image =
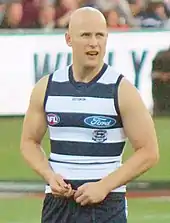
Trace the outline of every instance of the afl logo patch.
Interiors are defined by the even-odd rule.
[[[47,119],[48,123],[50,126],[54,126],[58,124],[60,121],[60,117],[58,115],[51,113],[47,115]]]

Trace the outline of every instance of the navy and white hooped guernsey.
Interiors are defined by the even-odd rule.
[[[123,76],[116,73],[113,68],[104,63],[103,67],[99,73],[93,80],[88,83],[84,83],[76,82],[73,77],[72,65],[56,71],[50,75],[47,87],[44,103],[49,132],[51,147],[51,151],[49,159],[49,163],[54,171],[62,175],[66,181],[71,183],[75,188],[85,182],[97,181],[107,175],[121,166],[123,151],[126,139],[119,111],[118,100],[118,86]],[[114,190],[114,192],[126,192],[126,186],[122,186]],[[46,184],[46,193],[50,193],[51,191],[50,187]]]

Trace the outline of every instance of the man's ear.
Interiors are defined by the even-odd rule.
[[[68,46],[71,47],[72,46],[71,42],[71,38],[69,32],[66,32],[65,35],[65,39]]]

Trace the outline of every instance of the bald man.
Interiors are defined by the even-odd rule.
[[[159,158],[158,145],[153,122],[136,89],[121,75],[103,61],[105,53],[108,34],[105,18],[98,10],[90,8],[81,8],[74,12],[71,17],[68,31],[65,36],[67,45],[72,48],[73,62],[70,66],[57,70],[53,74],[45,76],[36,84],[31,95],[30,102],[24,121],[21,142],[21,151],[24,158],[33,170],[43,177],[46,182],[45,197],[42,214],[42,223],[127,223],[127,208],[125,195],[126,191],[126,184],[136,177],[145,172],[156,164]],[[48,126],[51,148],[51,152],[49,158],[46,157],[41,146],[42,139],[47,129]],[[122,165],[122,156],[126,139],[127,137],[130,141],[134,150],[133,155]]]

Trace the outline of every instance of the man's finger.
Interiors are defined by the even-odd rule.
[[[74,194],[75,190],[73,190],[70,184],[68,184],[69,190],[68,188],[68,192],[65,193],[64,196],[69,197],[70,197]]]
[[[74,199],[76,199],[82,195],[83,193],[83,191],[78,189],[75,193],[74,195]]]
[[[79,203],[83,202],[85,200],[89,198],[85,195],[83,193],[82,195],[77,198],[76,197],[76,202]]]
[[[76,191],[72,189],[71,184],[68,185],[70,189],[69,188],[68,196],[73,196],[75,192]]]
[[[71,192],[67,192],[63,195],[68,198],[74,195],[74,192],[72,191]]]
[[[89,198],[87,198],[83,200],[80,204],[82,206],[86,206],[84,205],[90,204],[90,202]]]
[[[62,188],[61,186],[56,183],[55,187],[52,187],[51,189],[53,194],[57,194],[55,193],[59,194],[58,193],[62,195],[63,193],[67,192],[67,189]]]
[[[65,189],[69,189],[68,185],[61,176],[57,176],[57,180],[56,178],[58,184],[63,188]]]
[[[77,190],[84,191],[85,188],[87,188],[87,184],[85,184],[81,185],[81,186],[77,188]]]

